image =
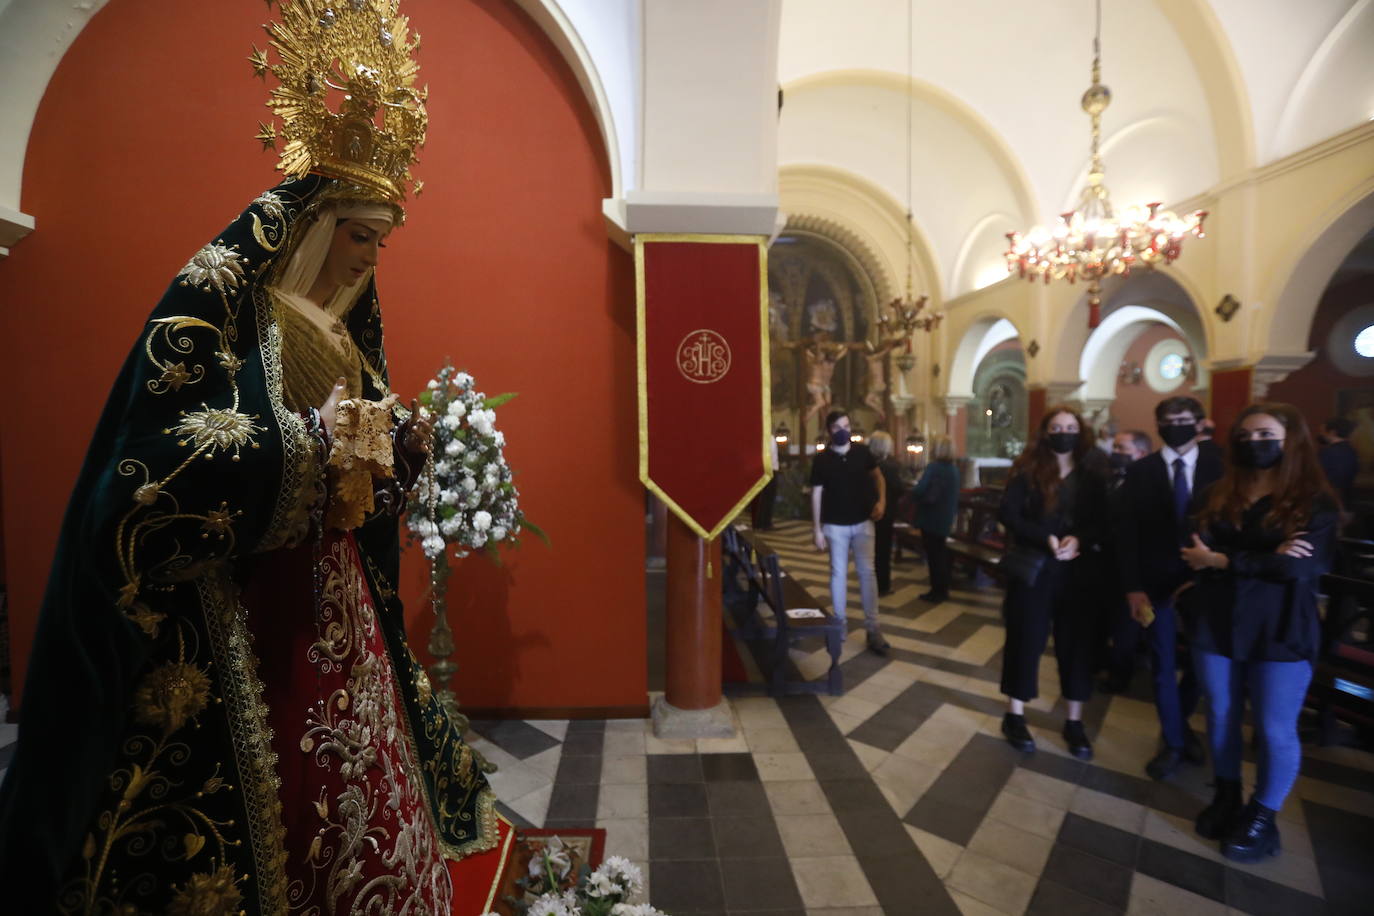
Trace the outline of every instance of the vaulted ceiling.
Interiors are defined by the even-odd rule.
[[[922,278],[928,290],[947,300],[1004,277],[1005,232],[1052,220],[1076,202],[1088,161],[1089,123],[1078,102],[1090,82],[1094,12],[1093,0],[1020,3],[1001,0],[911,0],[899,0],[783,0],[778,76],[786,94],[779,135],[779,165],[785,176],[815,172],[849,177],[857,208],[875,194],[904,209],[909,178],[918,239],[933,275]],[[1103,80],[1114,96],[1102,119],[1107,185],[1117,206],[1156,200],[1175,205],[1374,118],[1374,0],[1102,0]],[[911,167],[907,174],[907,114],[911,123]],[[782,207],[790,207],[785,181]]]

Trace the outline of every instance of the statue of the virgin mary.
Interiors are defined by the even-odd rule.
[[[27,912],[117,913],[448,912],[451,888],[445,860],[493,847],[498,837],[492,792],[407,645],[397,592],[398,510],[428,450],[428,420],[399,406],[389,389],[374,271],[383,242],[401,220],[404,189],[426,126],[423,94],[414,88],[413,40],[393,0],[349,0],[322,12],[311,2],[284,3],[271,34],[280,65],[255,54],[254,64],[282,81],[270,103],[283,122],[285,182],[257,197],[225,230],[194,254],[157,304],[112,388],[65,517],[31,658],[18,746],[0,795],[0,887]]]

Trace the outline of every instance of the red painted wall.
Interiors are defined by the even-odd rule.
[[[1138,430],[1146,432],[1158,446],[1154,408],[1164,398],[1178,396],[1197,396],[1193,385],[1186,381],[1167,393],[1156,392],[1143,377],[1139,384],[1127,384],[1118,380],[1111,415],[1118,423],[1119,431]],[[1123,357],[1125,361],[1143,366],[1152,347],[1164,340],[1182,340],[1181,335],[1164,324],[1149,324],[1128,347]],[[1206,399],[1200,399],[1205,407]]]
[[[1312,362],[1270,387],[1267,400],[1292,403],[1301,411],[1314,434],[1318,434],[1325,420],[1342,414],[1358,424],[1352,441],[1361,454],[1361,476],[1358,485],[1363,489],[1369,488],[1374,467],[1374,440],[1369,423],[1369,392],[1374,391],[1374,378],[1349,375],[1339,369],[1329,356],[1328,340],[1335,323],[1354,309],[1374,301],[1374,276],[1365,276],[1328,289],[1324,294],[1316,312],[1307,345],[1316,355]],[[1344,414],[1341,409],[1341,391],[1362,393],[1360,410],[1352,410],[1347,402]]]
[[[1328,338],[1335,323],[1353,309],[1374,301],[1374,277],[1365,277],[1327,290],[1318,306],[1306,347],[1317,354],[1309,364],[1291,374],[1284,380],[1270,386],[1267,399],[1290,403],[1299,408],[1315,432],[1325,420],[1338,414],[1339,391],[1354,389],[1369,390],[1374,387],[1374,378],[1351,376],[1341,371],[1330,358],[1327,350]]]
[[[463,561],[451,586],[459,700],[469,706],[627,706],[646,702],[643,492],[637,481],[632,260],[606,240],[599,203],[609,192],[608,165],[594,118],[572,75],[541,31],[518,10],[500,0],[408,0],[406,10],[423,39],[421,80],[431,88],[429,141],[416,172],[427,186],[390,242],[378,275],[395,389],[415,393],[447,357],[473,373],[484,390],[521,392],[499,415],[528,514],[550,532],[552,550],[532,540],[498,569],[479,556]],[[179,0],[112,0],[89,24],[59,65],[36,116],[25,165],[22,206],[38,226],[0,266],[0,380],[9,402],[0,436],[5,537],[16,684],[21,682],[59,521],[107,388],[156,299],[188,258],[277,177],[274,154],[257,154],[253,138],[268,90],[244,60],[270,12],[254,2],[217,3],[213,12]],[[430,615],[417,599],[427,576],[413,551],[403,576],[414,647],[423,657]]]
[[[1027,392],[1028,399],[1027,422],[1028,436],[1034,436],[1047,407],[1047,389],[1040,387],[1030,387]]]
[[[1209,408],[1209,416],[1216,422],[1216,442],[1226,442],[1231,424],[1239,414],[1251,401],[1252,367],[1243,367],[1238,369],[1214,371],[1211,376],[1211,402]]]

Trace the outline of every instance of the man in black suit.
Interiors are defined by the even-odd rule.
[[[1319,452],[1319,461],[1332,487],[1340,497],[1344,509],[1349,512],[1353,493],[1354,483],[1359,471],[1358,453],[1348,441],[1355,425],[1348,419],[1338,417],[1327,420],[1323,428],[1322,440],[1323,444]]]
[[[1159,403],[1154,411],[1163,448],[1130,465],[1118,494],[1123,518],[1118,530],[1117,556],[1121,579],[1132,618],[1144,627],[1154,669],[1155,700],[1163,737],[1163,749],[1146,765],[1147,774],[1157,780],[1167,779],[1184,759],[1200,763],[1206,758],[1201,744],[1186,723],[1197,702],[1197,687],[1190,665],[1185,665],[1182,683],[1177,676],[1178,623],[1172,601],[1173,592],[1191,575],[1179,552],[1188,541],[1188,508],[1194,494],[1219,479],[1222,473],[1221,461],[1215,451],[1198,449],[1199,427],[1205,415],[1201,404],[1192,397],[1171,397]]]

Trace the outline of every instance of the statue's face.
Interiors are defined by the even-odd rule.
[[[378,262],[380,248],[385,247],[384,241],[392,228],[390,221],[375,219],[346,219],[336,226],[330,248],[321,272],[335,286],[355,286]]]

